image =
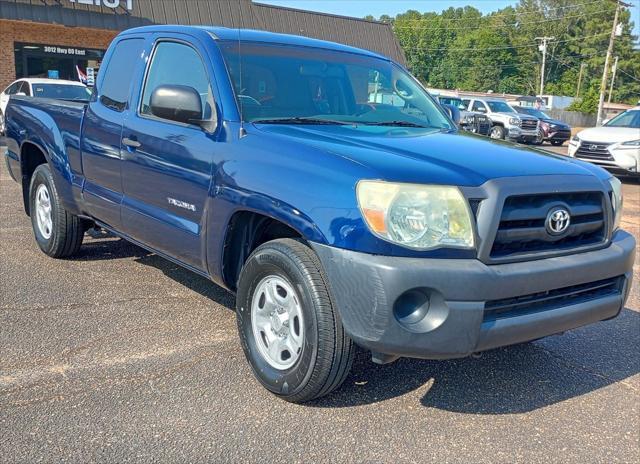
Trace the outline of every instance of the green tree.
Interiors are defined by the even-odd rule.
[[[412,9],[393,18],[386,16],[379,18],[393,25],[395,34],[405,53],[409,69],[427,86],[455,89],[530,94],[537,94],[539,90],[541,54],[537,46],[536,37],[549,36],[556,38],[549,43],[545,73],[545,94],[576,95],[579,68],[583,63],[582,92],[585,109],[591,107],[590,96],[598,92],[616,3],[611,0],[520,0],[516,7],[508,7],[486,16],[474,7],[450,8],[439,13],[421,13]],[[617,75],[613,100],[636,103],[640,97],[640,50],[634,48],[633,24],[630,11],[624,10],[620,16],[623,32],[615,41],[614,55],[619,56],[619,71]]]

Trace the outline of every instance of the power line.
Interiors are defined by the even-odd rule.
[[[602,10],[596,12],[579,14],[580,15],[566,16],[536,21],[517,22],[514,24],[488,24],[486,25],[480,24],[472,26],[455,26],[455,30],[485,29],[487,28],[496,29],[503,28],[510,25],[517,27],[530,24],[540,24],[557,21],[594,16],[603,13],[610,13],[615,10],[610,9]],[[405,30],[408,29],[417,29],[421,31],[451,30],[451,27],[434,27],[418,28],[420,27],[415,25],[403,26],[399,26],[394,24],[393,28]],[[419,20],[407,20],[410,21],[419,21],[428,22],[427,18]],[[493,19],[491,16],[481,18],[484,19]],[[404,19],[399,21],[404,22]]]
[[[502,50],[537,47],[537,43],[533,44],[525,45],[515,45],[499,47],[471,48],[452,48],[448,47],[436,48],[408,47],[403,50],[407,51],[481,51]],[[588,36],[578,37],[562,40],[555,41],[556,44],[588,39],[609,35],[609,32],[605,32]]]
[[[617,71],[627,76],[633,80],[637,82],[640,82],[640,79],[633,75],[619,68],[618,67]]]

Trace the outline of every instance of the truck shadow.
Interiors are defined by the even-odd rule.
[[[342,389],[309,405],[317,407],[346,407],[371,404],[405,395],[417,395],[424,407],[469,414],[509,414],[524,413],[577,397],[626,379],[640,373],[640,313],[625,308],[618,318],[531,343],[499,349],[484,353],[478,358],[443,361],[429,361],[402,359],[392,364],[384,366],[373,365],[365,351],[358,354],[352,371]]]
[[[311,407],[334,408],[368,405],[393,400],[402,396],[414,397],[423,407],[470,414],[513,414],[527,412],[577,397],[629,378],[640,373],[640,313],[625,308],[617,318],[534,342],[485,352],[481,356],[456,360],[436,361],[401,359],[392,364],[381,366],[372,363],[368,352],[358,349],[352,370],[343,386],[331,395],[307,404]],[[210,281],[146,250],[118,238],[109,238],[104,240],[88,240],[77,260],[109,260],[123,258],[134,258],[135,262],[156,268],[172,280],[233,311],[235,306],[233,295]]]
[[[106,235],[105,237],[94,239],[89,239],[84,243],[79,256],[73,259],[79,261],[95,261],[134,258],[134,262],[147,266],[153,267],[163,272],[165,276],[201,295],[233,311],[235,306],[234,296],[229,292],[215,284],[210,280],[186,269],[172,262],[127,241],[113,236]]]

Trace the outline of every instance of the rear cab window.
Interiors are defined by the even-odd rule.
[[[145,43],[145,39],[141,38],[125,38],[116,44],[112,55],[107,64],[107,68],[100,76],[100,93],[99,100],[105,106],[115,111],[121,112],[126,109],[134,73],[136,69],[137,61],[141,58]]]

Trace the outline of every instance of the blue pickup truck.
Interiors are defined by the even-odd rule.
[[[356,345],[370,351],[374,362],[387,363],[401,356],[432,359],[464,357],[483,350],[529,341],[619,315],[631,286],[635,239],[619,227],[622,210],[621,182],[591,164],[461,132],[447,114],[404,68],[378,54],[329,42],[256,31],[201,27],[151,26],[121,32],[106,54],[89,104],[22,97],[12,98],[7,108],[7,165],[12,177],[22,185],[24,208],[31,219],[36,241],[44,253],[58,259],[80,253],[84,234],[91,228],[102,228],[206,277],[236,294],[237,322],[243,349],[256,377],[268,390],[293,403],[313,400],[338,388],[349,373]]]

